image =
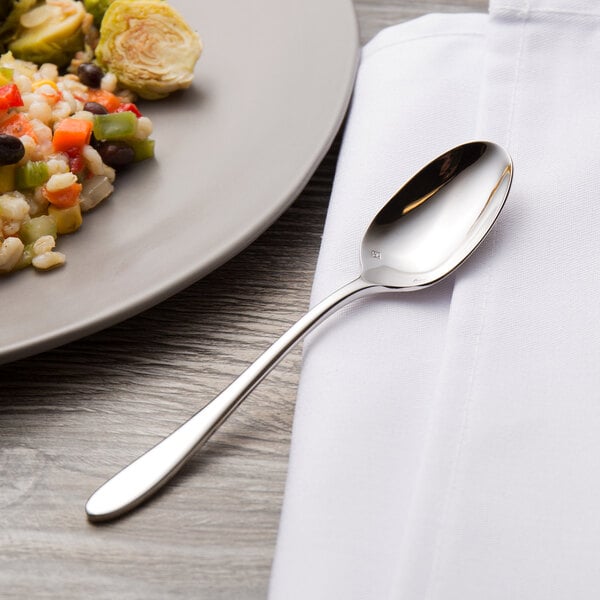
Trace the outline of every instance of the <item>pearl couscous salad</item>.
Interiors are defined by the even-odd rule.
[[[49,270],[65,263],[65,255],[56,249],[57,237],[77,231],[82,225],[83,215],[112,194],[116,173],[121,169],[154,156],[151,121],[141,113],[136,103],[137,97],[156,99],[190,85],[193,67],[201,52],[200,39],[163,0],[48,0],[41,2],[25,0],[0,0],[0,18],[4,10],[5,19],[0,28],[0,125],[0,272],[5,274],[31,266],[39,270]],[[173,28],[178,34],[169,43],[185,44],[185,64],[161,64],[161,55],[173,55],[160,48]],[[56,31],[64,44],[57,44]]]

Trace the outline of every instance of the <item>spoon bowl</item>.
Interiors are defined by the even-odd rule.
[[[481,242],[499,215],[510,189],[513,168],[508,152],[492,142],[473,141],[451,149],[427,165],[398,190],[374,218],[365,235],[361,247],[362,274],[326,298],[314,307],[287,331],[218,396],[162,441],[107,481],[91,496],[86,505],[86,512],[90,521],[102,521],[120,516],[148,498],[168,481],[209,438],[288,351],[310,330],[350,301],[374,293],[417,290],[434,284],[456,269]]]
[[[432,161],[410,179],[386,204],[374,218],[363,239],[361,249],[362,277],[365,281],[385,286],[401,288],[407,291],[432,285],[456,269],[473,251],[483,239],[499,215],[508,194],[512,177],[512,163],[509,155],[503,148],[490,142],[474,141],[454,148]]]

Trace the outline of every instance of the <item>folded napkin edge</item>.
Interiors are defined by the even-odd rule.
[[[489,9],[490,16],[513,16],[523,19],[527,19],[536,15],[542,15],[562,17],[568,16],[577,17],[600,17],[600,4],[595,0],[569,0],[567,9],[565,0],[490,0]]]
[[[376,34],[363,48],[361,57],[363,60],[382,50],[398,45],[427,37],[461,35],[483,35],[488,17],[487,13],[457,13],[453,14],[441,13],[430,13],[383,29]]]

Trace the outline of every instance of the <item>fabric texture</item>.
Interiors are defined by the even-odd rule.
[[[489,15],[431,15],[385,30],[364,48],[339,162],[311,299],[316,302],[360,273],[360,240],[372,217],[398,187],[427,162],[450,147],[472,139],[488,139],[504,145],[514,158],[515,174],[511,194],[495,228],[472,258],[452,278],[424,291],[367,298],[350,304],[307,338],[293,430],[290,465],[270,591],[271,600],[317,599],[589,599],[600,586],[600,519],[595,515],[600,504],[600,206],[596,198],[600,187],[600,79],[595,73],[600,62],[600,3],[593,0],[492,0]]]

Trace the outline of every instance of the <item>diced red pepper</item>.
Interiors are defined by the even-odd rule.
[[[85,164],[82,152],[83,149],[82,145],[78,147],[73,147],[66,149],[62,150],[69,158],[69,167],[71,172],[78,174],[82,172],[84,168]]]
[[[13,83],[0,86],[0,111],[6,110],[10,108],[23,106],[23,101],[17,85]]]
[[[135,117],[140,118],[142,115],[137,106],[133,103],[122,103],[121,105],[114,110],[114,112],[123,112],[128,111],[132,112],[137,116]]]

